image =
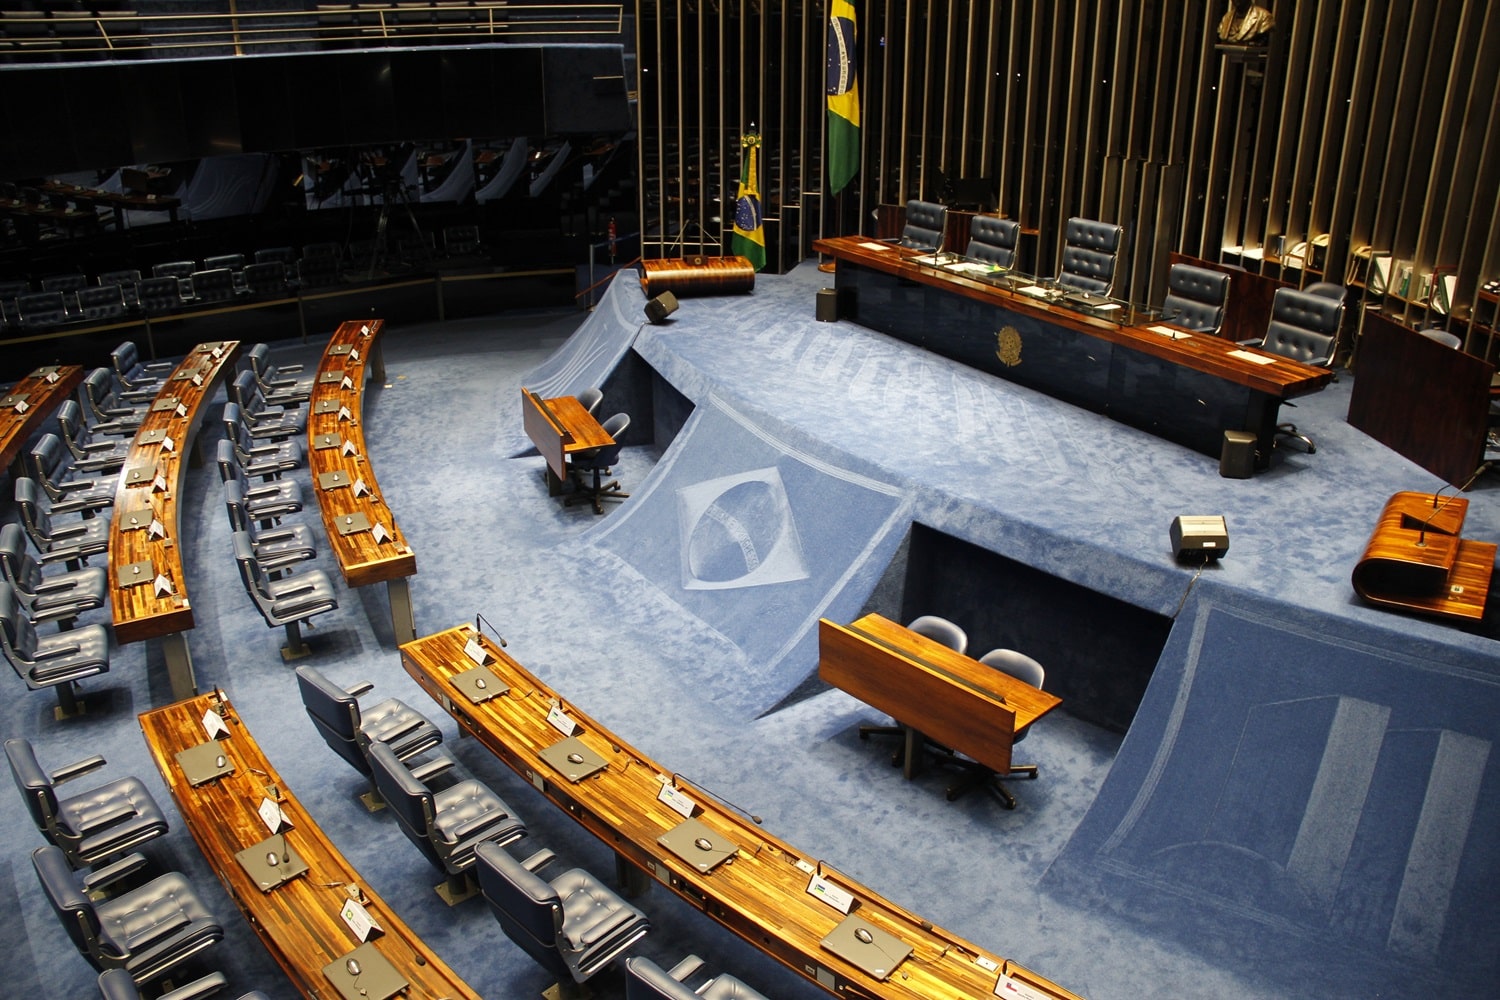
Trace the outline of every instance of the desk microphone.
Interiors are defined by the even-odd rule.
[[[693,787],[746,816],[757,825],[761,825],[763,821],[761,816],[753,814],[690,778],[678,772],[673,772],[672,777],[672,787],[676,788],[679,779]]]
[[[1423,521],[1419,528],[1419,537],[1416,543],[1417,547],[1426,547],[1425,533],[1431,522],[1447,508],[1459,495],[1456,493],[1446,498],[1441,506],[1438,505],[1438,498],[1442,490],[1451,488],[1453,484],[1449,483],[1441,487],[1433,496],[1433,513]],[[1479,466],[1463,484],[1458,488],[1458,492],[1466,491],[1480,475],[1490,468],[1491,462],[1486,461]]]
[[[480,613],[476,612],[475,626],[476,632],[480,629],[481,624],[486,627],[497,640],[502,648],[507,647],[507,642]]]

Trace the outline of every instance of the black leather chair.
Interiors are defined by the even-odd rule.
[[[54,524],[50,515],[50,510],[35,483],[29,478],[22,476],[15,479],[14,497],[21,516],[21,523],[44,565],[63,561],[69,570],[76,570],[92,556],[106,553],[108,546],[109,519],[99,517]]]
[[[265,261],[246,265],[241,272],[245,293],[256,298],[272,298],[287,295],[290,289],[286,265],[279,261]]]
[[[966,257],[1003,268],[1014,268],[1020,229],[1018,221],[983,215],[977,215],[972,218],[970,226],[970,239],[965,252]]]
[[[694,989],[689,987],[687,981],[702,970],[703,960],[690,954],[667,971],[645,956],[633,956],[626,961],[626,1000],[767,1000],[764,995],[731,975],[721,973]]]
[[[346,689],[335,684],[314,667],[303,665],[296,669],[299,689],[306,712],[326,744],[359,772],[372,780],[369,792],[361,797],[370,811],[384,808],[384,802],[374,784],[367,749],[374,742],[387,743],[399,759],[406,761],[439,745],[442,740],[442,733],[422,715],[398,699],[388,698],[366,709],[357,700],[373,688],[367,681]]]
[[[1163,302],[1161,317],[1163,321],[1188,330],[1218,335],[1223,323],[1229,294],[1230,276],[1224,273],[1178,262],[1170,266],[1168,278],[1168,293]]]
[[[257,564],[273,579],[279,579],[281,573],[296,564],[316,557],[316,547],[312,531],[307,525],[281,523],[266,528],[251,517],[246,510],[242,484],[238,479],[223,483],[226,511],[232,532],[243,532],[248,536]]]
[[[1265,337],[1256,345],[1262,350],[1318,367],[1331,368],[1335,358],[1344,309],[1343,302],[1330,297],[1289,288],[1279,288],[1275,293],[1272,303],[1272,314]],[[1302,441],[1308,454],[1315,454],[1316,448],[1311,438],[1299,432],[1294,423],[1282,423],[1277,426],[1277,436]],[[1289,402],[1282,405],[1296,405]]]
[[[148,316],[167,315],[181,310],[184,304],[182,279],[176,276],[158,274],[141,280],[137,286],[137,298],[140,309]]]
[[[581,868],[572,868],[547,881],[535,872],[553,858],[551,851],[542,851],[521,862],[497,845],[483,843],[476,848],[476,870],[481,892],[506,935],[558,979],[557,992],[565,997],[582,995],[578,987],[605,968],[650,931],[648,917]]]
[[[221,418],[225,433],[225,440],[229,441],[243,473],[248,477],[259,477],[266,481],[282,478],[282,474],[305,467],[305,455],[301,443],[293,439],[258,442],[251,438],[243,420],[239,405],[231,401],[225,403]]]
[[[618,481],[602,482],[603,475],[607,474],[618,461],[624,444],[623,437],[630,423],[630,417],[622,412],[607,419],[601,426],[614,440],[614,444],[575,453],[568,460],[576,491],[564,498],[565,507],[576,503],[590,502],[596,514],[603,514],[603,500],[617,501],[628,498],[629,494],[622,491]]]
[[[251,438],[258,440],[266,439],[279,440],[305,433],[307,414],[306,409],[273,407],[268,404],[253,371],[242,368],[229,385],[228,398],[239,406],[243,421]]]
[[[53,714],[59,719],[78,715],[80,708],[76,685],[78,681],[107,672],[109,668],[108,634],[104,626],[96,624],[40,637],[33,624],[25,617],[9,583],[0,582],[0,646],[8,662],[30,690],[53,689],[59,702]]]
[[[127,306],[121,286],[114,284],[104,284],[81,289],[73,295],[77,306],[79,319],[86,322],[99,323],[120,319],[126,315]]]
[[[395,816],[404,834],[414,843],[433,866],[445,873],[446,881],[435,888],[441,898],[450,906],[473,896],[478,890],[472,874],[476,848],[481,842],[504,846],[525,837],[526,827],[512,808],[488,787],[465,773],[435,793],[428,785],[435,778],[457,768],[457,760],[444,753],[417,775],[408,768],[388,745],[374,741],[366,748],[374,785]]]
[[[187,960],[213,946],[223,938],[223,929],[183,875],[175,872],[163,874],[137,888],[125,891],[96,903],[79,884],[62,850],[49,844],[33,852],[32,861],[43,891],[76,948],[99,972],[122,968],[138,986],[162,978]],[[143,869],[144,858],[134,854],[89,881],[90,888],[101,888]]]
[[[270,359],[268,346],[262,342],[251,346],[245,354],[247,367],[253,374],[263,399],[268,407],[294,407],[307,405],[316,378],[316,374],[303,374],[303,366],[299,364],[283,366],[274,364]]]
[[[192,289],[192,299],[198,304],[212,304],[232,300],[238,295],[234,272],[228,268],[215,268],[210,270],[195,271],[188,279]]]
[[[66,471],[70,454],[61,439],[56,434],[49,432],[42,435],[33,445],[28,454],[28,471],[47,496],[52,514],[80,513],[85,518],[93,517],[98,511],[112,506],[115,493],[114,481],[71,478]]]
[[[1123,228],[1117,225],[1074,217],[1067,220],[1061,270],[1057,282],[1064,287],[1106,297],[1112,293],[1115,283],[1117,259],[1122,244]]]
[[[104,756],[94,755],[49,773],[41,768],[30,741],[17,737],[4,742],[5,751],[15,782],[39,831],[48,842],[60,849],[73,869],[88,868],[135,848],[167,832],[167,819],[144,784],[133,776],[118,778],[67,798],[58,797],[57,786],[95,771],[106,764]]]
[[[303,506],[300,484],[290,479],[265,481],[255,484],[250,484],[237,456],[234,443],[221,438],[216,447],[216,460],[223,483],[238,482],[241,487],[247,513],[251,518],[268,523],[289,514],[301,511]]]
[[[943,247],[946,224],[947,208],[941,204],[914,199],[907,202],[903,229],[899,242],[902,246],[932,251]]]
[[[27,618],[35,626],[56,621],[60,630],[70,630],[79,614],[102,607],[107,597],[108,577],[103,567],[89,567],[44,577],[39,564],[26,550],[24,533],[17,523],[12,522],[0,527],[0,570]]]
[[[87,472],[110,474],[118,472],[128,457],[132,442],[127,438],[96,439],[76,399],[66,399],[59,405],[56,415],[61,438],[73,456],[72,467]]]
[[[1036,778],[1039,769],[1034,765],[1013,763],[1008,771],[1000,774],[977,762],[956,756],[950,751],[945,762],[958,767],[967,772],[967,776],[947,789],[946,798],[951,802],[974,788],[986,788],[1006,809],[1015,809],[1016,799],[1001,782],[1010,777]],[[1043,688],[1045,671],[1041,664],[1031,657],[1010,649],[996,648],[979,657],[979,662],[986,664],[1038,689]],[[1021,743],[1029,733],[1029,728],[1013,738],[1012,746]]]
[[[162,994],[157,1000],[202,1000],[225,988],[228,982],[224,974],[215,972],[199,978]],[[128,973],[120,969],[110,969],[100,974],[98,984],[102,1000],[146,1000]],[[258,990],[242,994],[237,1000],[270,1000],[265,994]]]
[[[100,286],[111,285],[118,287],[127,308],[132,309],[138,307],[139,303],[137,288],[141,280],[141,275],[138,269],[119,269],[98,273],[97,282]]]
[[[16,300],[17,315],[21,328],[27,330],[36,330],[53,328],[67,323],[71,319],[63,291],[37,291],[18,296]]]
[[[198,269],[196,263],[191,260],[166,261],[152,266],[152,277],[170,277],[179,279],[188,278]]]
[[[281,650],[282,660],[289,661],[306,656],[310,651],[301,636],[301,624],[320,614],[335,610],[339,607],[332,581],[323,570],[306,570],[293,576],[273,580],[257,559],[248,532],[234,532],[233,539],[235,556],[244,588],[269,626],[284,628],[286,643]]]

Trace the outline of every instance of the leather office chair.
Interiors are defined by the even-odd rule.
[[[305,656],[311,651],[302,640],[300,625],[316,615],[337,609],[338,603],[331,578],[321,570],[307,570],[290,577],[272,579],[256,558],[248,532],[234,532],[233,539],[235,557],[245,589],[269,626],[284,628],[286,643],[281,650],[282,660],[289,661]]]
[[[397,819],[403,832],[436,868],[445,873],[446,881],[436,887],[437,894],[450,906],[474,896],[478,889],[473,874],[476,846],[482,842],[503,846],[525,837],[527,828],[508,804],[483,783],[465,774],[436,793],[427,784],[435,777],[457,767],[457,761],[445,753],[417,777],[385,743],[373,742],[366,748],[375,787]]]
[[[98,511],[112,506],[115,493],[115,484],[110,481],[68,478],[65,467],[70,454],[60,438],[56,434],[49,432],[42,435],[29,450],[29,472],[48,497],[51,512],[55,514],[81,513],[84,518],[92,518]]]
[[[238,294],[234,271],[222,267],[209,270],[194,271],[190,277],[193,298],[199,303],[210,304],[234,299]]]
[[[935,251],[943,247],[946,224],[947,208],[941,204],[915,199],[907,201],[904,226],[899,241],[900,246]]]
[[[268,404],[252,370],[244,369],[237,373],[229,387],[229,399],[237,404],[241,411],[242,419],[251,438],[258,440],[265,439],[278,440],[305,433],[307,414],[305,409],[278,409]]]
[[[139,303],[137,288],[141,280],[141,275],[138,269],[118,269],[113,271],[102,272],[97,275],[97,282],[100,286],[111,285],[118,287],[127,308],[132,309],[138,307]]]
[[[1293,359],[1316,367],[1331,368],[1336,353],[1344,306],[1341,300],[1288,288],[1278,288],[1273,298],[1271,319],[1266,334],[1258,345],[1261,350]],[[1307,435],[1300,433],[1294,423],[1284,423],[1277,426],[1277,435],[1302,441],[1308,454],[1316,453],[1315,443]],[[1296,405],[1288,401],[1282,405]]]
[[[224,931],[183,874],[175,872],[165,873],[137,888],[120,893],[97,903],[81,888],[61,849],[47,844],[32,853],[33,865],[46,897],[78,951],[100,972],[122,968],[138,986],[162,978],[182,963],[219,942]],[[95,889],[141,870],[146,861],[140,855],[131,855],[88,884]]]
[[[268,527],[273,520],[303,510],[303,505],[300,484],[290,479],[250,484],[235,452],[234,442],[220,438],[216,448],[216,461],[224,484],[233,481],[240,485],[247,515],[261,521]]]
[[[961,654],[966,652],[968,639],[963,629],[948,619],[933,615],[923,615],[914,619],[906,625],[907,629],[941,644]],[[889,726],[860,725],[858,733],[860,739],[868,739],[871,735],[899,737],[903,742],[893,754],[891,763],[894,767],[903,763],[905,752],[906,727],[897,720],[897,724]]]
[[[1014,267],[1020,229],[1018,221],[983,215],[975,215],[971,221],[969,242],[965,252],[966,257],[1008,269]]]
[[[1007,809],[1015,809],[1016,799],[1000,782],[1007,778],[1014,777],[1036,778],[1038,771],[1036,765],[1012,764],[1007,772],[1000,774],[976,762],[955,756],[951,756],[943,762],[959,767],[968,773],[965,777],[946,790],[947,801],[953,801],[970,790],[981,787],[987,790]],[[1046,670],[1035,659],[1013,650],[998,648],[984,654],[979,661],[1038,689],[1043,688]],[[1022,742],[1029,732],[1029,728],[1013,738],[1013,746]]]
[[[279,261],[266,261],[246,265],[241,272],[241,276],[246,294],[261,298],[272,298],[286,295],[290,289],[286,265]]]
[[[1208,269],[1181,263],[1170,266],[1168,278],[1168,292],[1162,305],[1162,319],[1184,329],[1218,335],[1221,329],[1227,305],[1230,281],[1229,275]]]
[[[88,286],[87,275],[74,271],[44,276],[40,279],[41,290],[67,293],[73,293]]]
[[[17,315],[21,329],[32,330],[47,329],[65,324],[71,319],[63,291],[37,291],[18,296],[16,300]]]
[[[146,1000],[128,973],[120,969],[110,969],[100,974],[97,982],[102,1000]],[[157,1000],[202,1000],[227,987],[227,978],[221,973],[216,972],[196,979],[161,995]],[[265,993],[257,990],[242,994],[237,1000],[269,1000]]]
[[[181,260],[164,262],[153,265],[152,270],[153,277],[170,277],[179,279],[188,278],[198,269],[196,263],[191,260]]]
[[[176,276],[159,274],[140,280],[136,290],[139,308],[148,316],[166,315],[180,310],[184,306],[182,279]]]
[[[176,366],[170,362],[142,362],[137,345],[127,340],[118,345],[110,354],[112,368],[116,382],[123,390],[143,393],[145,399],[154,397]]]
[[[73,869],[88,868],[167,833],[169,822],[142,781],[132,776],[121,777],[64,799],[58,796],[57,786],[95,771],[107,763],[104,757],[96,754],[49,773],[41,768],[30,741],[20,738],[5,740],[5,751],[15,782],[36,826],[46,840],[61,850]]]
[[[389,698],[369,707],[361,706],[358,699],[373,688],[367,681],[346,689],[335,684],[314,667],[303,665],[296,669],[298,684],[305,710],[325,743],[371,782],[369,792],[361,796],[370,812],[383,808],[385,803],[374,783],[367,747],[376,742],[387,744],[401,761],[407,761],[439,745],[442,740],[442,733],[421,714],[398,699]]]
[[[19,525],[11,521],[0,528],[0,572],[10,585],[19,606],[34,626],[56,621],[60,631],[69,630],[80,613],[102,607],[107,596],[108,578],[104,567],[90,567],[43,577],[39,563],[25,550],[25,538]]]
[[[607,966],[648,933],[650,926],[647,916],[581,868],[572,868],[547,881],[535,872],[553,858],[551,851],[542,851],[521,862],[497,845],[482,843],[476,849],[476,870],[481,892],[506,935],[558,979],[557,992],[562,998],[587,995],[578,987]]]
[[[1319,295],[1330,298],[1342,303],[1345,299],[1347,292],[1346,286],[1333,282],[1313,282],[1302,290],[1310,294]]]
[[[71,467],[87,472],[113,474],[121,469],[130,452],[131,440],[119,438],[98,440],[93,437],[93,429],[86,420],[76,400],[67,398],[60,405],[56,413],[61,437],[73,457]]]
[[[88,417],[97,433],[134,437],[149,410],[149,402],[143,401],[132,404],[118,396],[110,369],[100,367],[93,370],[84,378],[81,388],[82,400],[86,408]]]
[[[1429,328],[1418,331],[1420,335],[1452,349],[1458,349],[1462,343],[1461,338],[1456,334],[1440,328]]]
[[[96,624],[40,637],[33,624],[24,616],[9,583],[0,582],[0,645],[8,662],[30,690],[54,689],[59,702],[53,716],[60,719],[78,714],[80,708],[76,683],[80,680],[107,672],[109,668],[108,635],[104,626]]]
[[[15,501],[21,515],[21,523],[45,566],[61,560],[71,570],[76,570],[92,556],[106,553],[108,545],[109,519],[97,518],[67,522],[59,525],[52,523],[50,512],[35,483],[23,475],[15,480]]]
[[[719,974],[693,990],[686,982],[701,970],[704,961],[695,955],[688,955],[667,971],[645,956],[634,956],[626,960],[626,1000],[767,1000],[764,995],[731,975]]]
[[[104,284],[81,289],[74,294],[79,317],[83,322],[97,323],[118,319],[126,315],[127,307],[122,288],[114,284]]]
[[[273,579],[278,579],[281,573],[296,564],[316,557],[316,548],[311,528],[304,524],[278,524],[272,527],[263,527],[246,512],[242,484],[238,479],[223,483],[226,511],[232,532],[244,532],[249,539],[257,564]]]
[[[305,465],[305,455],[301,443],[294,439],[258,442],[251,438],[244,424],[242,412],[234,401],[225,402],[221,417],[226,440],[230,442],[238,462],[247,477],[259,477],[267,481],[281,478],[282,473],[300,469]]]
[[[580,391],[576,397],[580,404],[591,414],[595,414],[603,400],[603,390],[596,386],[590,386]]]
[[[622,491],[617,480],[603,484],[602,479],[618,461],[624,444],[623,437],[630,423],[629,414],[616,413],[600,425],[614,440],[614,444],[606,447],[591,449],[573,454],[568,460],[576,491],[563,499],[565,506],[586,502],[591,503],[595,514],[602,514],[604,500],[622,500],[630,496]],[[592,479],[584,479],[590,473]]]
[[[262,342],[252,346],[245,354],[248,369],[252,372],[262,396],[268,406],[293,407],[307,405],[316,378],[315,374],[302,374],[303,366],[299,364],[279,366],[269,361],[269,347]]]
[[[245,257],[243,253],[234,252],[206,257],[203,261],[201,270],[227,269],[233,271],[242,270],[245,265]]]
[[[1115,284],[1117,257],[1121,248],[1123,229],[1117,225],[1074,217],[1067,220],[1061,270],[1057,282],[1064,287],[1102,296],[1110,295]]]

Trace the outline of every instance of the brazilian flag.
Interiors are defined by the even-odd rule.
[[[828,135],[827,146],[829,186],[832,193],[840,192],[858,172],[860,160],[860,111],[858,85],[856,12],[851,0],[831,0],[827,44],[827,66],[826,87],[828,111]]]
[[[757,160],[761,139],[758,133],[752,131],[741,138],[742,152],[742,173],[737,196],[731,247],[734,254],[749,259],[757,272],[765,266],[766,258],[765,240],[758,184]]]

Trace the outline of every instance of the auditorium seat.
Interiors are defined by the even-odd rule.
[[[689,955],[674,965],[671,970],[665,970],[645,956],[633,956],[626,961],[626,989],[625,1000],[768,1000],[760,993],[730,974],[720,974],[709,979],[695,989],[688,986],[687,981],[702,970],[703,960],[695,955]]]
[[[1038,768],[1034,765],[1012,763],[1008,771],[1000,774],[978,762],[959,757],[948,750],[948,757],[939,759],[966,772],[966,776],[946,790],[946,799],[951,802],[974,788],[985,788],[1007,809],[1015,809],[1016,799],[1001,783],[1005,778],[1018,776],[1033,779],[1037,777]],[[1041,664],[1031,657],[1011,649],[997,648],[984,654],[978,661],[1040,690],[1045,682],[1045,671]],[[1029,727],[1013,738],[1012,746],[1020,744],[1030,732]]]
[[[196,271],[189,278],[192,291],[192,297],[197,303],[210,304],[233,300],[238,294],[234,272],[228,268],[221,267],[212,269]]]
[[[20,327],[25,330],[44,330],[63,325],[70,320],[63,291],[40,291],[18,296],[16,300],[17,317]]]
[[[105,554],[108,547],[109,519],[99,517],[54,523],[44,497],[34,481],[24,476],[17,476],[14,482],[14,496],[23,526],[44,565],[62,561],[71,570],[76,570],[92,556]]]
[[[97,282],[100,286],[113,285],[118,286],[127,308],[134,308],[138,306],[137,287],[141,280],[141,275],[138,269],[118,269],[101,273],[97,277]]]
[[[112,479],[74,478],[67,467],[70,455],[60,437],[55,433],[47,432],[37,439],[27,453],[27,472],[41,486],[49,501],[54,514],[80,513],[85,518],[93,517],[98,511],[113,506],[116,484]]]
[[[230,442],[241,467],[247,477],[257,477],[267,481],[281,478],[283,473],[302,468],[305,464],[303,447],[299,441],[293,439],[265,442],[257,442],[248,435],[238,403],[230,401],[225,403],[222,415],[225,439]]]
[[[95,323],[119,319],[126,315],[127,307],[121,286],[112,283],[84,288],[75,293],[79,316],[83,321]]]
[[[95,440],[93,432],[76,400],[68,399],[59,406],[56,416],[59,426],[59,434],[72,455],[72,467],[87,472],[106,474],[113,474],[118,472],[128,457],[132,441],[122,438]]]
[[[285,296],[289,290],[286,265],[279,261],[265,261],[246,265],[241,273],[245,292],[252,297],[267,298]]]
[[[234,532],[232,538],[235,557],[245,590],[268,625],[285,629],[286,643],[281,650],[282,660],[288,661],[308,655],[310,651],[302,639],[300,625],[316,615],[335,610],[339,607],[332,581],[325,571],[314,569],[304,570],[293,576],[273,580],[257,558],[247,532]]]
[[[302,511],[303,505],[300,484],[290,479],[250,484],[235,452],[233,442],[221,438],[216,445],[216,459],[222,482],[238,481],[242,489],[248,516],[267,524],[286,515]]]
[[[8,662],[30,690],[53,689],[58,700],[54,713],[57,718],[75,717],[80,710],[76,685],[78,681],[109,671],[109,638],[105,626],[97,624],[41,636],[25,615],[10,584],[0,580],[0,645]]]
[[[182,280],[174,275],[157,275],[150,278],[145,278],[137,285],[137,297],[141,310],[149,316],[165,315],[179,310],[183,307]]]
[[[236,479],[223,482],[226,511],[232,532],[243,531],[248,535],[254,555],[261,568],[273,579],[279,579],[281,573],[300,562],[313,559],[317,554],[312,531],[307,525],[283,522],[267,527],[250,517],[245,506],[242,483]]]
[[[1341,300],[1284,287],[1276,290],[1272,303],[1272,315],[1265,335],[1258,345],[1261,350],[1317,367],[1331,368],[1336,354],[1344,307]],[[1277,425],[1277,438],[1289,438],[1302,441],[1308,454],[1316,453],[1315,443],[1292,422]],[[1295,406],[1293,402],[1287,401],[1282,405]]]
[[[26,539],[19,524],[12,522],[0,527],[0,572],[13,589],[17,602],[33,625],[56,623],[60,632],[70,630],[79,614],[102,607],[107,597],[108,578],[103,567],[90,567],[43,576],[40,564],[26,551]]]

